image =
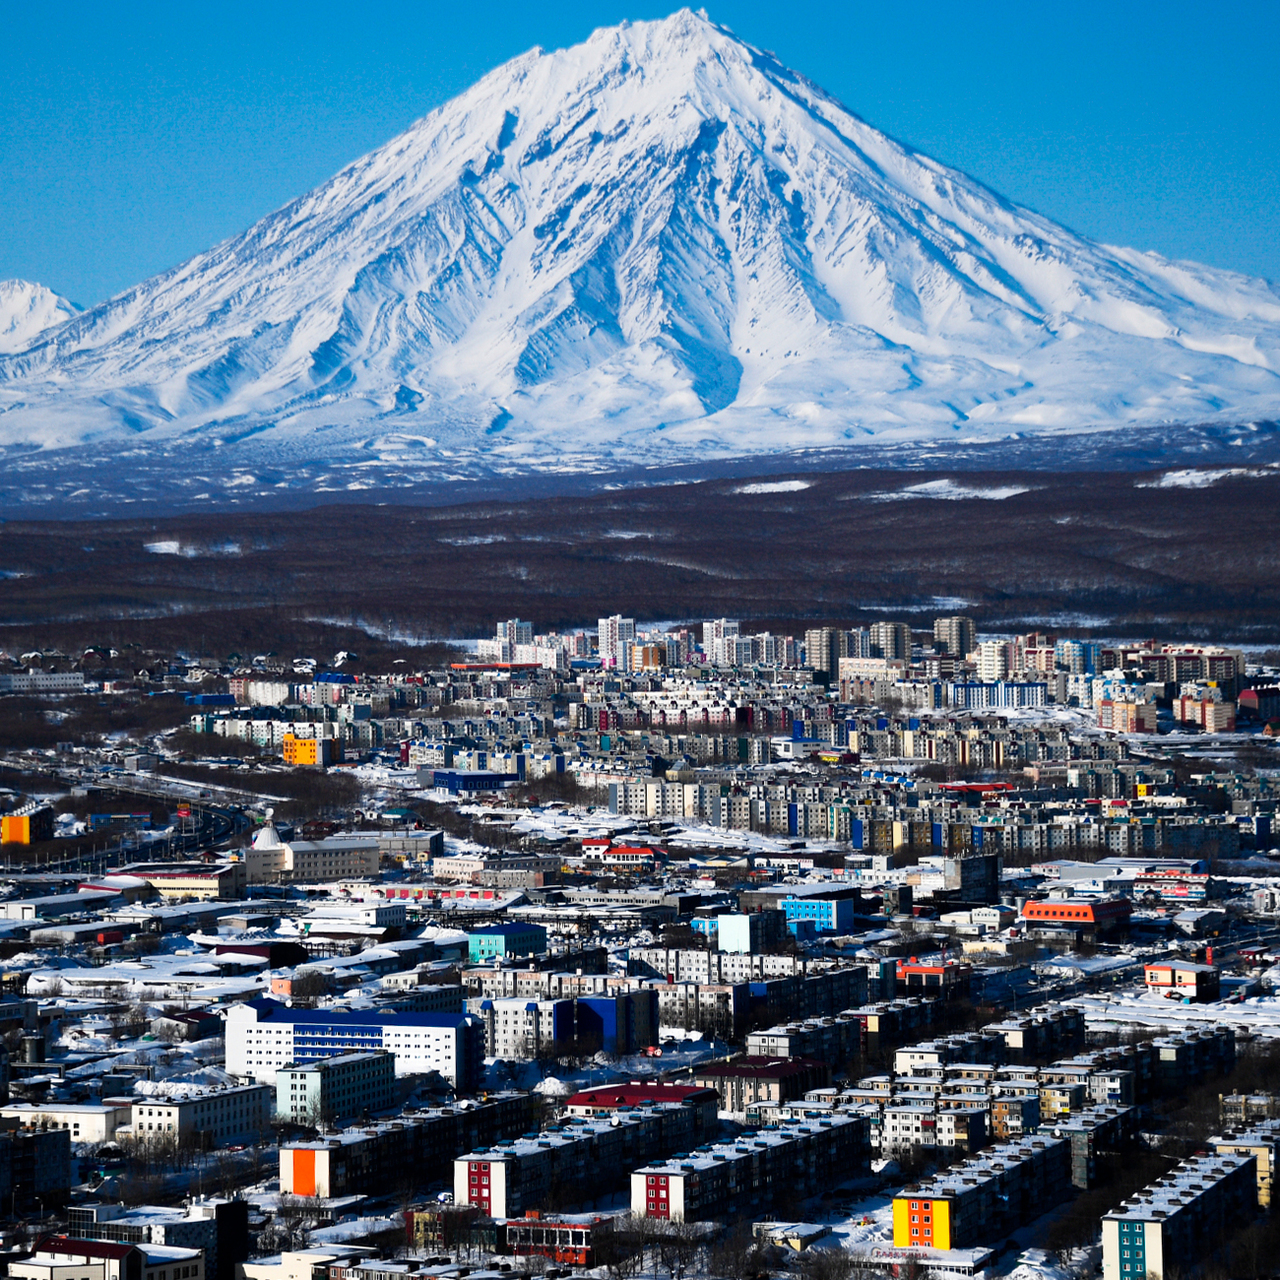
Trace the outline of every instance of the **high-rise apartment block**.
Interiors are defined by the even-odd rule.
[[[627,670],[630,659],[630,652],[636,638],[635,620],[617,615],[598,619],[598,651],[602,666],[606,669]]]
[[[976,626],[972,618],[963,615],[935,619],[933,629],[935,646],[949,655],[963,657],[974,650],[977,646]]]
[[[889,659],[909,660],[911,655],[911,638],[910,629],[906,623],[886,622],[877,622],[869,627],[870,656]]]

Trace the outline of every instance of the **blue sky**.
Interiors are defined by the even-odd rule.
[[[0,67],[0,276],[37,279],[86,306],[225,238],[383,141],[502,61],[538,43],[549,48],[577,42],[599,25],[666,15],[675,5],[632,0],[555,4],[311,3],[72,3],[6,7]],[[1280,82],[1273,63],[1280,40],[1280,5],[1083,0],[1064,6],[923,0],[907,5],[733,1],[708,5],[710,16],[815,80],[876,126],[1094,238],[1280,279]]]

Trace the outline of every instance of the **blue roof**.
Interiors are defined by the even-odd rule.
[[[542,926],[536,924],[505,923],[480,927],[470,931],[470,936],[509,936],[527,933],[532,931],[545,932]]]
[[[436,1028],[455,1027],[468,1016],[464,1013],[384,1012],[314,1009],[294,1009],[265,998],[250,1003],[264,1017],[274,1021],[317,1025],[336,1024],[379,1026],[391,1025]]]

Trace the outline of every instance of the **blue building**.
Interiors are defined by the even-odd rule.
[[[543,953],[547,950],[547,934],[545,928],[535,924],[505,923],[472,930],[468,936],[468,948],[469,960],[473,963],[481,963],[492,959],[525,956]]]
[[[786,897],[782,899],[780,904],[786,918],[788,929],[798,936],[812,936],[812,932],[841,934],[853,932],[857,903],[853,897],[806,895]]]

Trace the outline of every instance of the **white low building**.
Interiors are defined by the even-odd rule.
[[[98,1104],[52,1104],[11,1103],[0,1108],[0,1119],[15,1120],[22,1129],[64,1129],[69,1132],[72,1142],[99,1143],[114,1141],[118,1127],[131,1123],[132,1099],[114,1099]]]
[[[181,1097],[150,1097],[132,1103],[131,1135],[135,1142],[151,1144],[197,1142],[216,1146],[234,1138],[256,1135],[269,1127],[274,1109],[275,1091],[262,1083],[188,1093]]]

